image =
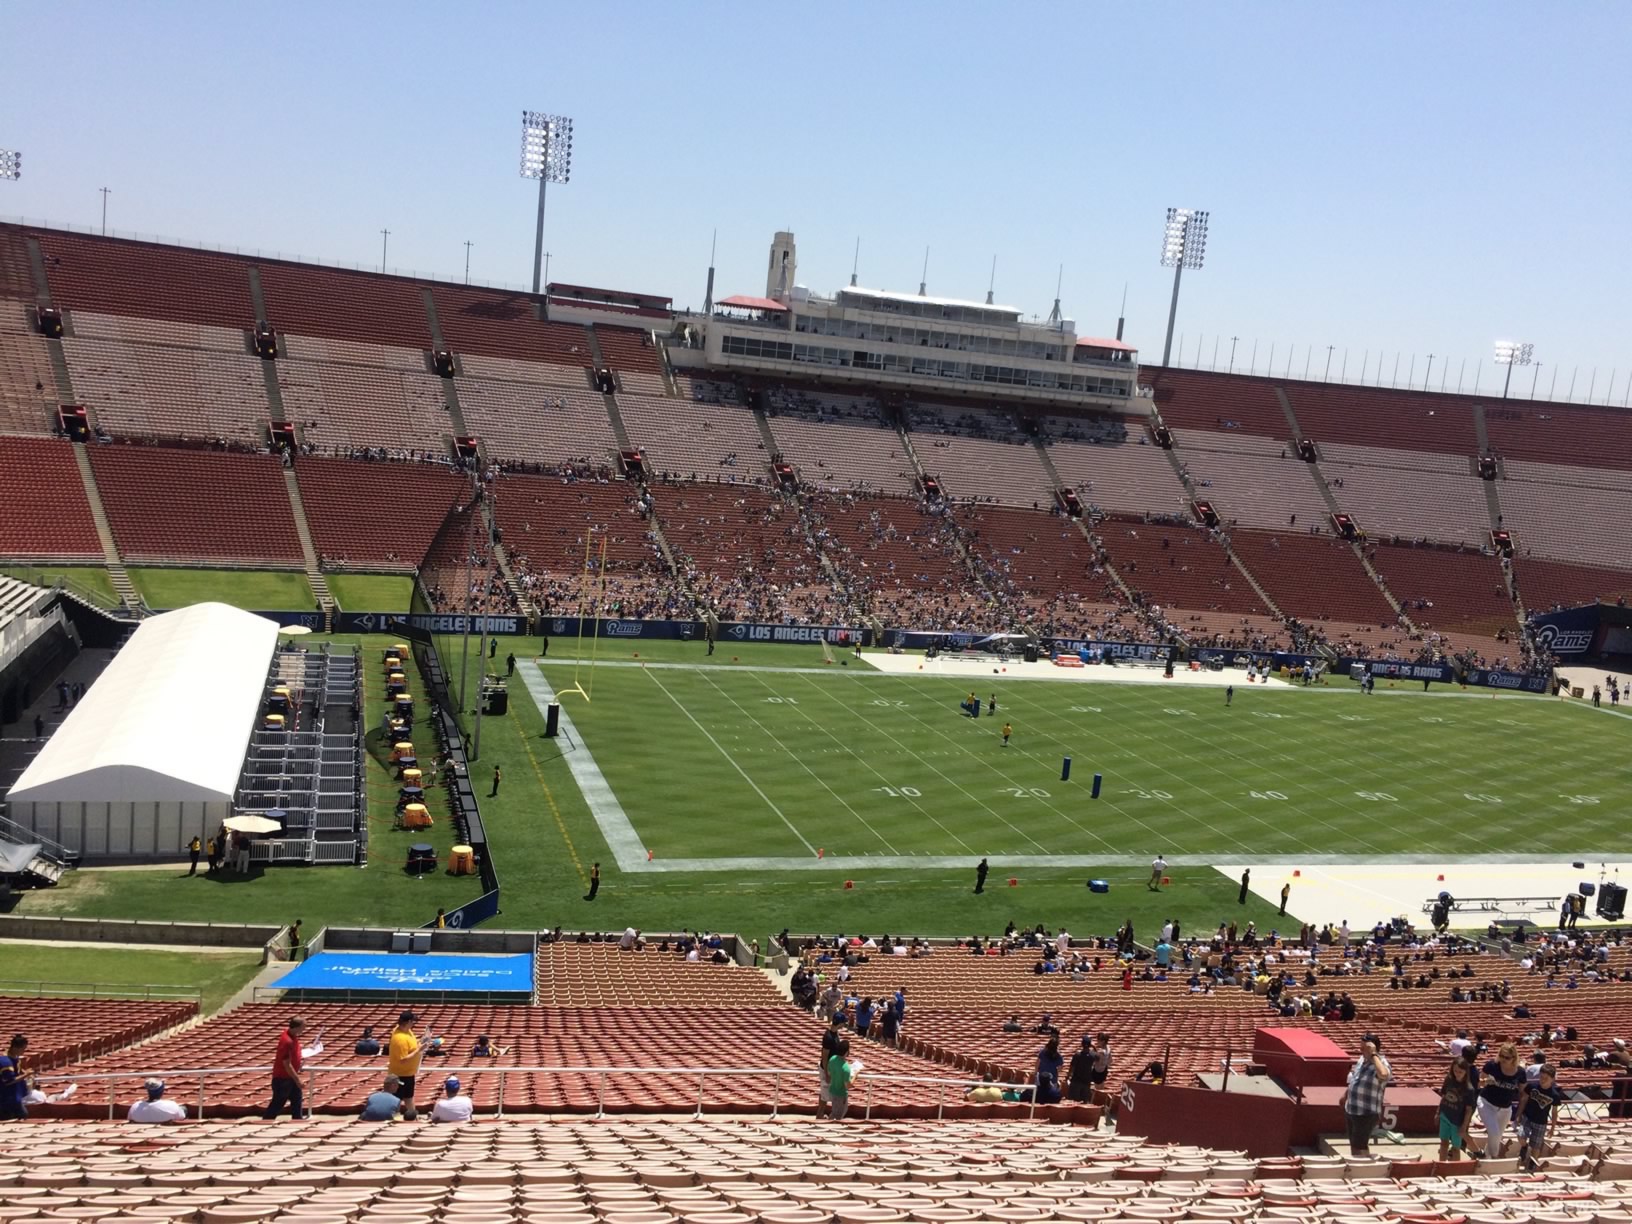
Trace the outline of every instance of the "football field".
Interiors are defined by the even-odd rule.
[[[985,856],[1020,866],[1143,865],[1159,852],[1177,865],[1240,859],[1315,863],[1602,857],[1625,821],[1632,728],[1625,717],[1544,699],[1451,688],[1383,687],[1366,697],[1346,678],[1315,688],[1237,684],[1231,705],[1221,686],[879,674],[860,661],[826,666],[813,650],[805,666],[602,659],[594,672],[593,699],[562,697],[570,727],[562,750],[622,870],[779,870],[857,863],[943,867]],[[570,660],[523,662],[518,673],[539,701],[573,682]],[[977,683],[982,717],[970,718],[959,709]],[[1103,777],[1100,798],[1090,798],[1095,773]],[[1072,758],[1071,779],[1060,780],[1064,757]]]

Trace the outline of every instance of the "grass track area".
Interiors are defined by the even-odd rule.
[[[89,985],[131,987],[151,985],[196,988],[202,991],[201,1009],[212,1012],[248,983],[261,966],[260,954],[253,952],[193,952],[145,950],[117,947],[52,946],[4,941],[0,953],[0,992],[38,985]],[[134,990],[129,997],[141,997]]]
[[[304,574],[299,572],[160,568],[131,568],[128,573],[150,607],[157,609],[173,609],[211,600],[249,610],[275,610],[308,611],[315,609],[316,603]]]
[[[302,638],[315,649],[326,639],[335,650],[361,644],[368,734],[369,866],[278,867],[245,878],[228,874],[185,877],[185,865],[151,869],[81,870],[67,873],[55,888],[21,893],[14,913],[145,919],[288,923],[299,917],[310,932],[330,923],[419,926],[433,919],[437,907],[454,908],[475,897],[480,889],[476,877],[451,877],[440,872],[412,878],[402,871],[409,843],[430,840],[443,860],[453,840],[443,790],[428,787],[427,803],[436,826],[425,833],[392,829],[397,784],[382,761],[389,751],[377,731],[385,705],[380,659],[391,637],[338,635]],[[424,692],[410,657],[409,684],[416,693]],[[424,747],[428,755],[434,744],[426,737]]]
[[[328,574],[326,580],[342,610],[350,612],[395,612],[408,610],[412,594],[412,579],[406,576],[363,574]]]
[[[60,578],[71,588],[89,591],[106,603],[117,602],[107,570],[99,566],[41,566],[9,565],[0,567],[0,573],[37,585],[52,585]]]

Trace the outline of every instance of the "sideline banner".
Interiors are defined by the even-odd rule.
[[[315,954],[272,984],[275,988],[290,990],[416,990],[532,993],[534,965],[531,955],[452,955],[396,953],[321,953]]]

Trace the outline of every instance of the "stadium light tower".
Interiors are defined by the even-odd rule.
[[[549,183],[565,184],[570,180],[573,122],[569,117],[524,110],[523,114],[520,176],[526,179],[538,179],[539,193],[535,242],[535,263],[533,277],[533,293],[539,293],[542,262],[546,188]]]
[[[1167,366],[1170,355],[1182,272],[1185,268],[1200,269],[1203,265],[1209,216],[1207,211],[1184,208],[1168,208],[1161,262],[1162,267],[1174,267],[1175,273],[1162,364]]]
[[[1504,381],[1503,399],[1507,399],[1513,365],[1528,366],[1532,364],[1534,348],[1532,343],[1502,341],[1495,344],[1495,362],[1507,367],[1506,377]]]
[[[14,181],[20,179],[22,155],[19,151],[0,149],[0,180],[7,180]]]

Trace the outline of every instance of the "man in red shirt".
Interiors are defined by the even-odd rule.
[[[272,1091],[271,1100],[262,1116],[264,1120],[275,1120],[285,1105],[289,1106],[293,1118],[300,1119],[303,1115],[302,1082],[302,1051],[301,1042],[305,1022],[299,1018],[291,1018],[285,1031],[278,1038],[272,1073]]]

